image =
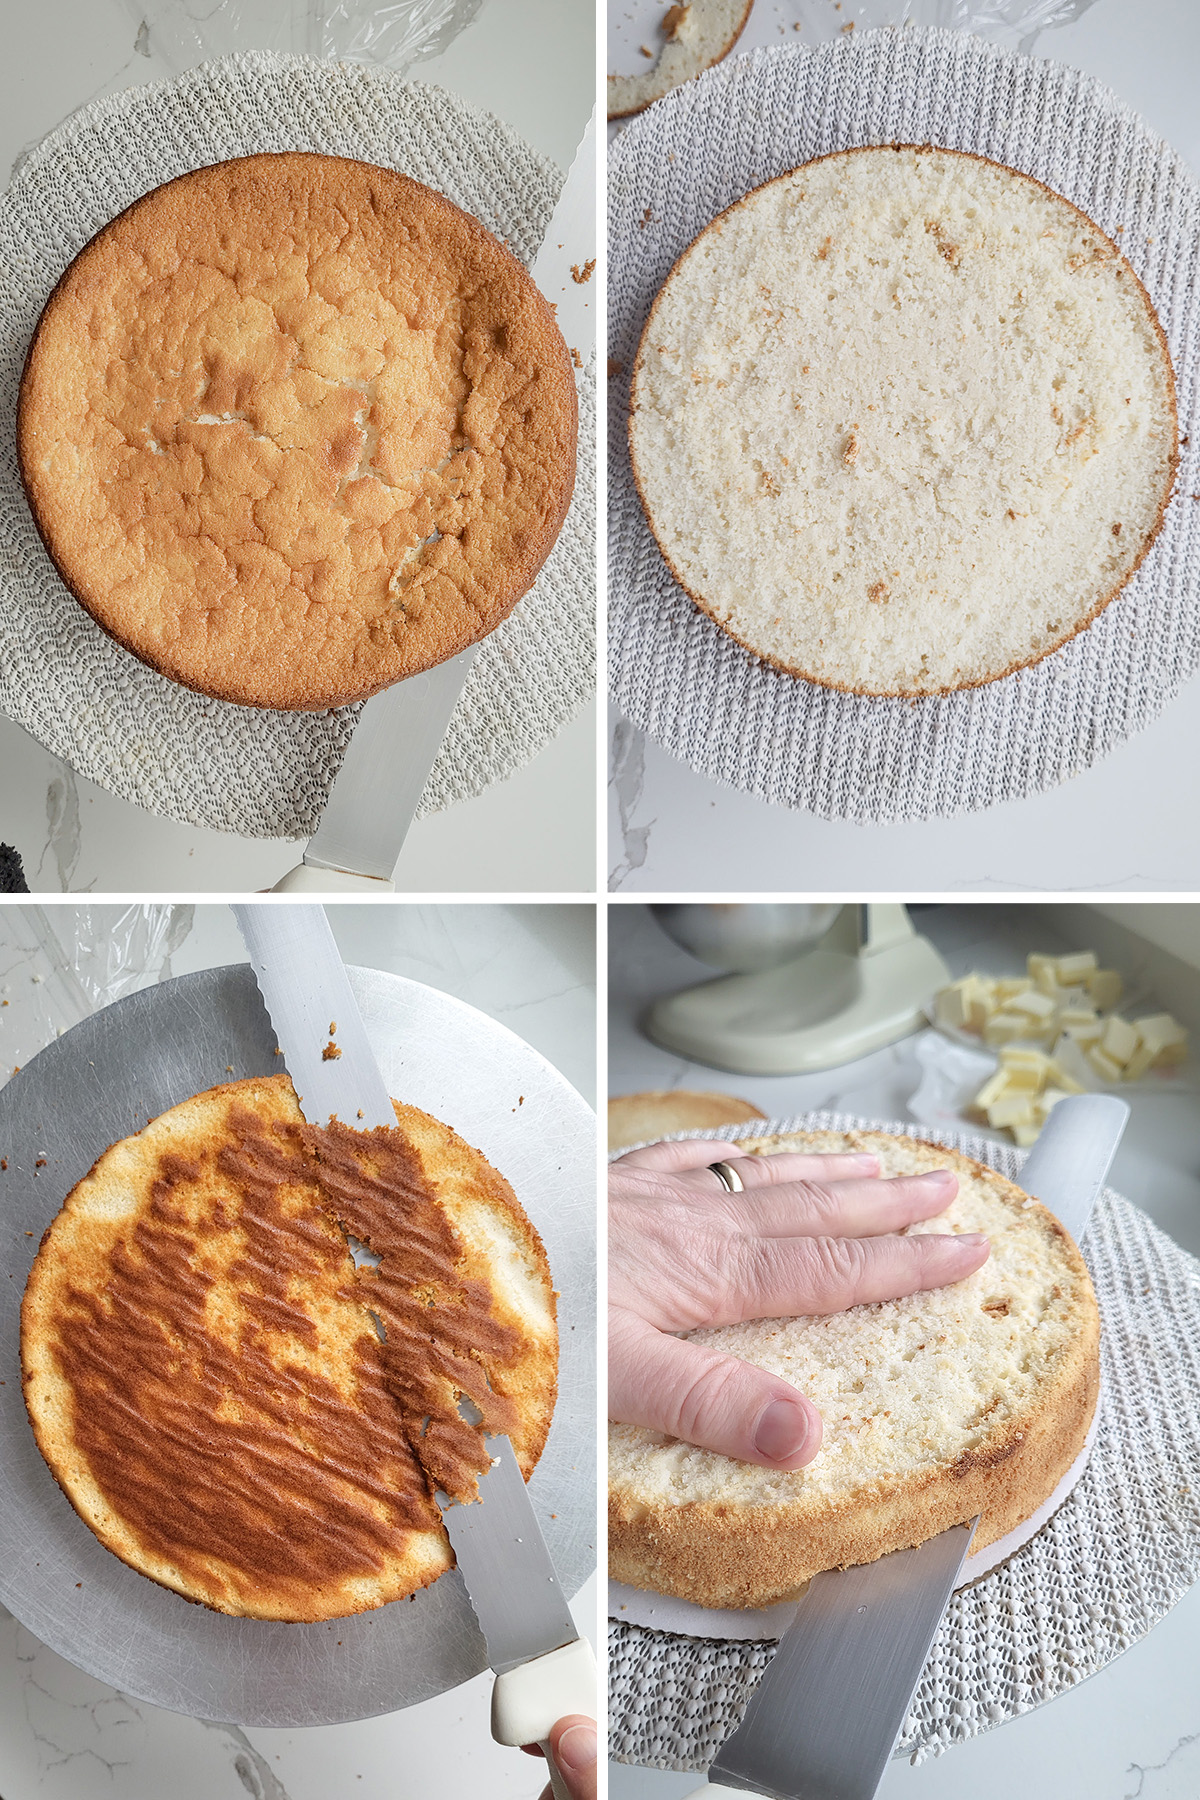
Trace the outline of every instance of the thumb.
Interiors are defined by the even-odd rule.
[[[652,1329],[638,1330],[635,1325],[610,1335],[610,1411],[615,1419],[646,1426],[702,1448],[770,1468],[797,1469],[811,1461],[821,1446],[822,1422],[817,1407],[789,1383],[738,1359]]]
[[[572,1800],[597,1800],[597,1727],[593,1720],[582,1715],[569,1715],[556,1722],[550,1733],[550,1745],[555,1764]],[[551,1787],[544,1790],[541,1800],[553,1800]]]

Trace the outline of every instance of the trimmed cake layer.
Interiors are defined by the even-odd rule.
[[[1092,621],[1132,576],[1159,530],[1174,481],[1178,450],[1174,384],[1167,344],[1146,291],[1116,246],[1074,205],[1029,177],[979,157],[924,145],[851,150],[815,160],[757,189],[717,218],[682,254],[657,297],[641,340],[633,383],[629,446],[647,518],[674,577],[729,635],[778,668],[830,687],[863,694],[925,695],[987,683],[1041,659]]]
[[[986,1232],[992,1253],[981,1270],[949,1287],[823,1317],[766,1320],[688,1333],[692,1340],[742,1358],[797,1386],[821,1411],[825,1437],[815,1461],[795,1473],[741,1463],[634,1425],[612,1424],[609,1442],[609,1573],[623,1582],[715,1607],[763,1607],[785,1598],[821,1570],[871,1561],[982,1514],[974,1547],[985,1548],[1031,1516],[1051,1494],[1084,1445],[1099,1385],[1099,1315],[1089,1276],[1075,1243],[1047,1210],[993,1170],[948,1149],[881,1133],[821,1133],[739,1141],[754,1153],[864,1151],[878,1156],[885,1177],[949,1167],[959,1179],[959,1193],[945,1213],[907,1228],[911,1233]]]

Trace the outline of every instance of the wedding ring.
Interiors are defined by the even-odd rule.
[[[725,1190],[730,1193],[744,1192],[744,1184],[735,1167],[726,1161],[717,1161],[709,1166],[711,1171],[717,1178]]]

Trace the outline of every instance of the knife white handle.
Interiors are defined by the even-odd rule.
[[[496,1742],[513,1747],[537,1742],[546,1758],[555,1800],[572,1800],[551,1755],[549,1733],[556,1720],[576,1712],[594,1720],[598,1715],[597,1670],[591,1643],[585,1638],[580,1638],[541,1657],[522,1664],[498,1676],[492,1692],[491,1731]]]
[[[284,875],[269,891],[274,892],[328,892],[354,890],[378,893],[395,891],[393,881],[336,870],[324,869],[302,863]]]

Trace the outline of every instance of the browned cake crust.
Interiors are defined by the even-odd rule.
[[[615,1427],[610,1451],[609,1570],[614,1579],[712,1607],[761,1607],[788,1598],[821,1570],[866,1563],[981,1515],[972,1548],[984,1549],[1024,1522],[1049,1498],[1084,1446],[1099,1390],[1099,1314],[1090,1279],[1077,1246],[1051,1213],[998,1173],[945,1147],[873,1133],[799,1133],[785,1139],[743,1140],[753,1150],[864,1150],[880,1156],[884,1175],[947,1166],[959,1176],[960,1194],[947,1213],[922,1229],[988,1230],[993,1246],[992,1261],[968,1281],[911,1300],[859,1307],[830,1320],[802,1320],[786,1361],[791,1371],[806,1359],[806,1334],[817,1337],[816,1363],[838,1391],[837,1406],[824,1405],[824,1449],[809,1471],[779,1475],[697,1451],[676,1468],[672,1441],[629,1427]],[[915,1418],[919,1454],[880,1467],[871,1448],[870,1420],[856,1417],[857,1386],[879,1389],[875,1370],[895,1359],[905,1340],[888,1332],[899,1314],[927,1320],[883,1396],[897,1415]],[[992,1398],[966,1430],[950,1419],[927,1355],[945,1338],[951,1359],[974,1359],[985,1396],[992,1365],[998,1372]],[[737,1327],[750,1359],[784,1338],[788,1320]],[[1036,1378],[1018,1405],[1008,1405],[1001,1372],[1022,1356],[1037,1367]],[[821,1459],[833,1453],[849,1471],[834,1483],[823,1480]],[[1016,1350],[1007,1336],[1009,1309],[1026,1320]],[[729,1335],[708,1332],[703,1340],[730,1350]],[[1040,1326],[1031,1328],[1027,1318],[1040,1308]],[[827,1327],[834,1345],[819,1348]]]
[[[543,1246],[504,1178],[444,1124],[396,1102],[397,1129],[362,1132],[305,1125],[287,1076],[235,1082],[194,1097],[107,1151],[71,1193],[43,1239],[23,1298],[22,1345],[25,1399],[40,1450],[72,1504],[104,1544],[134,1568],[191,1599],[234,1615],[308,1622],[367,1610],[426,1586],[454,1563],[433,1490],[470,1500],[488,1463],[483,1432],[508,1433],[527,1478],[545,1445],[556,1393],[555,1301]],[[380,1256],[379,1267],[353,1265],[346,1232]],[[468,1426],[457,1413],[462,1394],[479,1408],[481,1423]]]
[[[37,527],[68,589],[117,641],[160,673],[210,696],[264,708],[317,709],[352,702],[453,655],[492,632],[532,584],[564,521],[574,482],[577,406],[571,360],[550,308],[520,263],[479,223],[431,189],[391,170],[328,155],[258,155],[195,171],[149,193],[101,231],[66,270],[45,308],[26,361],[17,425],[20,466]]]

